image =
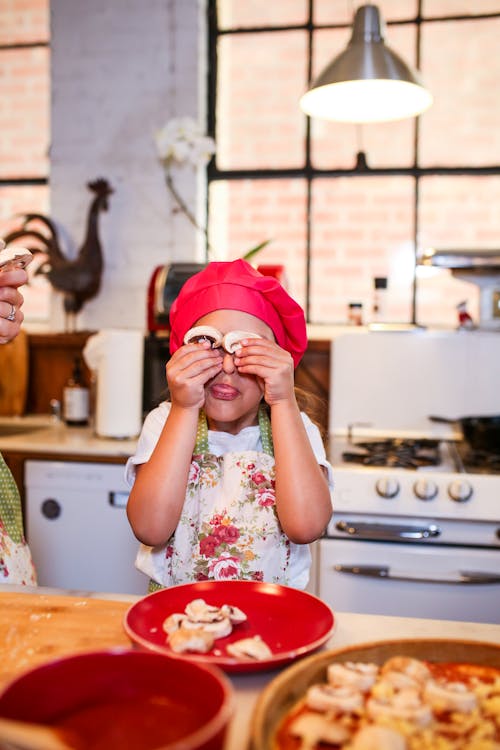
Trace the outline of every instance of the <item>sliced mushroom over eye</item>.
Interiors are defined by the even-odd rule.
[[[194,343],[201,343],[208,340],[213,348],[219,347],[222,342],[221,333],[215,328],[211,326],[195,326],[187,331],[182,342],[185,344]]]
[[[233,354],[239,347],[239,345],[242,340],[248,338],[263,338],[257,334],[252,332],[240,331],[231,331],[225,335],[224,340],[224,347],[227,352]]]

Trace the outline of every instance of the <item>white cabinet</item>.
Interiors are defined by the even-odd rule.
[[[26,533],[37,571],[39,585],[69,589],[143,595],[147,593],[148,578],[134,568],[134,562],[138,544],[130,528],[125,511],[129,490],[124,480],[124,465],[118,464],[32,460],[28,460],[25,465],[26,509]]]

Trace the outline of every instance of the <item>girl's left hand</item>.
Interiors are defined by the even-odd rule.
[[[241,340],[240,345],[234,356],[234,363],[240,375],[255,375],[261,383],[265,400],[270,406],[282,401],[294,400],[294,367],[293,360],[290,354],[273,341],[263,338],[253,339],[249,338]]]

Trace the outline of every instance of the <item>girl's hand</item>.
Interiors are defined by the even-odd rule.
[[[173,354],[166,366],[166,375],[172,403],[185,408],[195,407],[199,409],[203,406],[205,399],[204,387],[207,381],[219,373],[222,367],[222,358],[217,350],[212,349],[209,342],[204,342],[184,345]]]
[[[261,383],[265,401],[271,406],[281,401],[288,401],[294,399],[294,368],[292,356],[276,343],[265,338],[253,339],[248,338],[241,341],[241,347],[235,352],[234,363],[240,375],[255,375]]]

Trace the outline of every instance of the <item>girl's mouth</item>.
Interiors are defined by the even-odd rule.
[[[226,384],[218,383],[220,384],[215,384],[210,387],[210,392],[213,398],[220,400],[232,400],[238,397],[239,391],[230,385]]]

